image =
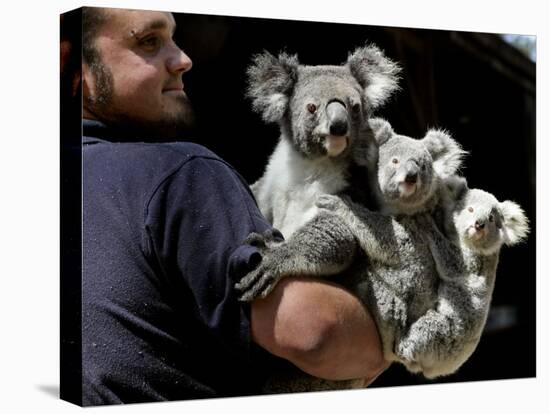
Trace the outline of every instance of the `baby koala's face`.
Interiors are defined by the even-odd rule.
[[[481,190],[474,189],[468,191],[465,195],[458,203],[454,211],[453,216],[456,229],[460,238],[472,249],[482,254],[488,255],[496,252],[502,245],[504,241],[503,224],[503,217],[499,207],[499,202],[494,196]]]
[[[382,194],[386,202],[392,205],[399,212],[406,214],[417,212],[433,194],[434,182],[433,159],[429,152],[421,141],[404,136],[395,136],[379,148],[378,180]]]

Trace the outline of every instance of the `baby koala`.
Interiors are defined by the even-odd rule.
[[[447,182],[444,217],[446,238],[430,217],[423,216],[418,219],[423,225],[423,231],[427,236],[441,282],[438,289],[438,299],[435,308],[429,310],[411,325],[408,332],[398,345],[397,353],[407,360],[411,369],[423,372],[426,377],[432,378],[453,373],[470,357],[479,342],[488,314],[495,281],[500,249],[505,244],[510,246],[521,242],[529,232],[528,220],[520,206],[511,201],[500,202],[491,194],[479,189],[468,189],[465,178],[451,177]]]
[[[382,53],[376,46],[369,45],[355,50],[343,65],[323,65],[313,66],[299,64],[297,57],[282,53],[276,57],[267,52],[257,55],[248,70],[248,95],[252,100],[254,110],[262,114],[264,121],[279,124],[281,135],[278,143],[270,158],[263,176],[251,186],[262,214],[287,238],[317,213],[315,201],[320,194],[336,194],[348,188],[353,167],[364,170],[371,149],[375,147],[373,134],[368,121],[375,109],[381,106],[397,88],[399,67]]]
[[[316,204],[321,208],[319,214],[282,244],[266,243],[258,234],[249,240],[263,250],[263,259],[257,269],[243,278],[236,286],[242,293],[242,301],[266,296],[281,278],[294,275],[327,276],[345,272],[348,277],[341,280],[342,284],[357,294],[368,307],[378,326],[386,360],[401,362],[412,371],[418,372],[417,363],[400,354],[400,342],[406,338],[411,325],[429,311],[437,306],[439,277],[427,237],[424,232],[424,222],[417,218],[424,215],[429,217],[440,203],[441,191],[445,179],[458,172],[464,152],[449,135],[441,131],[431,130],[420,140],[396,134],[386,121],[378,119],[372,122],[378,147],[377,167],[371,184],[380,204],[380,212],[374,212],[348,200],[344,202],[339,196],[320,196]]]

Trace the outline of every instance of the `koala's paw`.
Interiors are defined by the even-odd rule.
[[[264,298],[270,293],[283,276],[277,271],[276,266],[270,265],[270,261],[264,257],[256,269],[250,272],[245,276],[234,286],[241,294],[238,300],[245,302],[249,302],[259,297]]]
[[[396,354],[404,361],[408,364],[414,364],[416,361],[416,353],[413,348],[412,344],[408,343],[408,341],[401,341],[398,345],[396,350],[395,351]]]
[[[263,250],[268,248],[270,244],[276,243],[282,241],[282,236],[277,230],[269,229],[261,234],[257,233],[250,233],[248,237],[244,240],[244,244],[247,244],[256,247],[260,250]]]
[[[319,196],[316,200],[316,206],[323,209],[334,211],[336,211],[340,209],[344,209],[348,208],[346,204],[340,197],[333,195],[324,194]]]

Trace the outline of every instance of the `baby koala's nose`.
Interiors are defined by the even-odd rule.
[[[476,221],[475,223],[475,227],[476,231],[478,231],[484,229],[485,225],[485,223],[484,222]]]

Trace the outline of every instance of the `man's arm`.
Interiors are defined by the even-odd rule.
[[[379,336],[374,321],[359,299],[343,288],[330,282],[311,279],[293,277],[281,281],[265,299],[256,299],[252,304],[252,337],[255,342],[273,354],[286,359],[308,374],[325,379],[338,380],[364,378],[366,386],[390,365],[384,360]]]

